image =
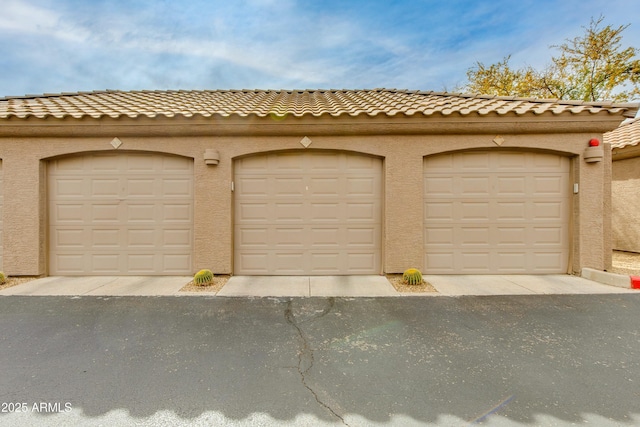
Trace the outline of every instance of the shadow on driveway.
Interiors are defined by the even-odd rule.
[[[338,298],[90,297],[0,297],[0,388],[3,402],[51,402],[70,403],[72,410],[60,413],[0,413],[0,425],[127,424],[131,423],[209,425],[464,425],[482,423],[486,425],[561,425],[588,422],[600,425],[633,425],[640,422],[638,379],[640,375],[640,295],[591,295],[543,296],[532,295],[495,297]]]

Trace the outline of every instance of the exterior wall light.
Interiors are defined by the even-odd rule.
[[[204,155],[204,160],[206,165],[218,165],[220,160],[220,155],[218,151],[219,150],[211,149],[206,149]]]
[[[600,140],[594,138],[589,141],[589,146],[585,150],[584,154],[584,158],[585,162],[589,163],[593,163],[602,161],[604,157],[604,152],[603,148],[600,144]]]

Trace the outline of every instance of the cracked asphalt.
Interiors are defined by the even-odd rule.
[[[546,295],[471,297],[348,298],[97,297],[0,297],[0,426],[128,425],[305,426],[562,426],[588,424],[602,426],[640,425],[640,295]]]

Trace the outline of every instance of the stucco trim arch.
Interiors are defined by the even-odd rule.
[[[126,154],[136,153],[143,154],[156,154],[180,157],[188,159],[195,160],[194,156],[182,153],[178,153],[174,151],[160,150],[134,149],[102,149],[67,151],[39,158],[40,161],[47,162],[64,158],[71,157],[98,154],[98,155],[119,154],[119,153]]]
[[[456,154],[466,152],[492,151],[501,152],[527,152],[551,154],[571,158],[579,155],[580,154],[567,150],[559,150],[535,147],[531,146],[505,147],[492,146],[475,146],[473,147],[450,150],[446,149],[439,151],[423,154],[423,158],[446,154]]]
[[[282,153],[300,153],[300,154],[313,152],[314,153],[328,153],[332,152],[339,153],[344,153],[350,155],[358,155],[377,158],[384,161],[385,156],[383,155],[363,151],[333,148],[326,148],[303,148],[299,149],[295,148],[271,149],[260,151],[252,151],[247,153],[237,154],[231,157],[232,163],[239,159],[263,155]]]

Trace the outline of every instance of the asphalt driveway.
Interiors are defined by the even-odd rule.
[[[0,403],[0,425],[40,426],[79,425],[208,425],[259,426],[267,425],[432,426],[488,425],[493,426],[559,426],[585,424],[603,426],[640,425],[640,315],[640,294],[604,295],[545,295],[390,298],[278,298],[160,297],[44,297],[0,296]]]

